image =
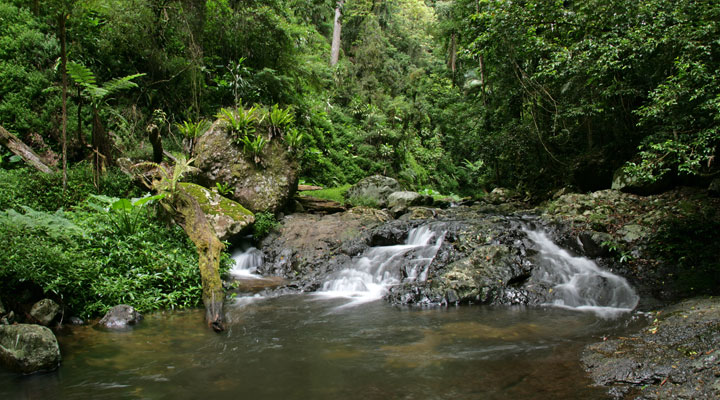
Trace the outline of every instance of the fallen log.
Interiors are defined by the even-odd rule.
[[[331,214],[346,211],[347,209],[344,205],[338,202],[314,197],[300,195],[302,196],[296,196],[296,199],[305,212],[319,214]]]
[[[27,163],[36,169],[44,173],[51,173],[55,172],[53,169],[41,161],[40,157],[29,147],[16,137],[1,126],[0,127],[0,144],[4,145],[11,151],[23,159]]]

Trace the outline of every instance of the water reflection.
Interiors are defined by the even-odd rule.
[[[591,314],[575,313],[561,309],[464,307],[460,308],[415,310],[394,308],[382,302],[367,303],[341,312],[331,311],[345,300],[310,301],[311,297],[299,295],[268,299],[257,299],[228,307],[230,321],[226,334],[218,335],[204,327],[202,311],[150,314],[141,325],[127,332],[107,332],[88,327],[77,328],[59,338],[64,359],[61,368],[53,373],[28,377],[0,373],[0,398],[78,398],[146,398],[281,399],[310,398],[317,399],[464,398],[604,398],[604,391],[591,387],[577,361],[582,344],[594,338],[622,328],[624,322],[603,320]]]

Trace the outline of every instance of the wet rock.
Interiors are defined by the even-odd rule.
[[[226,241],[236,236],[255,221],[254,215],[240,204],[234,201],[222,196],[215,190],[209,190],[201,186],[190,183],[179,183],[180,187],[197,200],[218,237],[222,241]]]
[[[141,314],[137,312],[134,308],[128,305],[118,305],[111,308],[99,322],[98,325],[105,328],[112,329],[121,329],[139,323],[143,318]]]
[[[262,241],[261,246],[265,261],[258,271],[261,275],[283,277],[292,285],[304,291],[316,290],[321,282],[321,277],[347,263],[352,256],[360,253],[370,245],[370,230],[392,219],[392,216],[383,211],[364,207],[357,207],[347,211],[324,216],[312,214],[293,214],[285,217],[280,221],[281,225]]]
[[[232,190],[228,197],[254,212],[279,212],[292,201],[294,193],[297,188],[299,166],[295,156],[288,152],[285,145],[278,139],[269,140],[260,157],[261,164],[257,164],[236,145],[222,121],[216,121],[208,132],[198,139],[195,149],[196,153],[195,166],[201,170],[197,178],[204,187],[214,187],[216,183],[228,185]]]
[[[412,206],[418,206],[423,205],[428,206],[433,204],[433,200],[431,196],[420,195],[419,193],[410,191],[400,191],[391,193],[388,197],[388,207],[394,215],[398,215],[407,212],[408,208]]]
[[[676,398],[715,399],[720,398],[720,334],[720,298],[697,298],[684,301],[653,314],[651,324],[640,332],[629,336],[614,338],[587,346],[583,353],[582,362],[596,384],[608,387],[616,395],[630,394],[634,397],[647,398]]]
[[[592,231],[585,231],[580,233],[578,237],[581,243],[585,255],[592,258],[609,256],[610,251],[607,246],[603,245],[603,243],[612,241],[612,236],[608,233]]]
[[[637,224],[629,224],[625,225],[617,231],[617,234],[626,242],[630,243],[646,237],[649,233],[650,229],[644,226]]]
[[[48,371],[56,369],[59,365],[61,358],[57,339],[50,329],[39,325],[24,324],[0,326],[0,361],[6,368],[19,373],[28,374],[40,371]]]
[[[379,175],[374,175],[361,180],[350,188],[345,195],[347,199],[354,203],[360,202],[367,205],[371,204],[380,208],[385,208],[388,204],[388,197],[393,193],[401,190],[400,185],[395,179]]]
[[[60,306],[52,300],[48,299],[42,299],[33,305],[30,311],[30,315],[34,321],[43,326],[48,326],[55,318],[60,310]]]

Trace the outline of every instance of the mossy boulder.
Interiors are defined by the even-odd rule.
[[[215,190],[209,190],[199,185],[190,183],[181,183],[180,187],[190,195],[197,200],[208,221],[212,226],[218,237],[222,241],[227,240],[240,233],[255,221],[255,215],[237,202],[222,196]]]
[[[206,187],[214,187],[216,183],[227,185],[232,190],[228,196],[253,212],[277,212],[283,209],[292,199],[297,187],[299,166],[295,156],[289,152],[280,138],[271,139],[264,148],[260,157],[261,162],[257,165],[251,156],[243,152],[242,148],[235,143],[234,139],[222,121],[216,121],[208,132],[197,140],[195,165],[200,171],[197,177],[199,183]]]
[[[361,180],[354,185],[346,192],[345,197],[355,204],[370,205],[385,208],[388,204],[388,199],[391,194],[401,190],[400,184],[395,179],[379,175],[374,175]]]
[[[61,358],[57,339],[51,330],[44,326],[28,324],[19,324],[15,325],[0,325],[0,364],[13,371],[25,374],[56,369],[59,365]]]

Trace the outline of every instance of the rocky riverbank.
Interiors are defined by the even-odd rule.
[[[603,268],[626,278],[640,295],[639,309],[658,317],[655,323],[632,339],[620,338],[589,346],[584,357],[588,369],[598,385],[610,385],[616,396],[659,398],[690,393],[692,397],[711,396],[717,385],[714,366],[685,368],[684,378],[657,378],[664,366],[710,365],[716,359],[719,313],[709,312],[716,306],[693,300],[666,307],[684,298],[717,294],[720,283],[718,262],[710,249],[720,230],[719,200],[701,189],[682,188],[654,196],[640,196],[609,190],[587,194],[559,193],[554,200],[533,208],[507,191],[498,191],[480,201],[455,207],[412,206],[400,211],[357,208],[323,217],[307,214],[294,214],[283,218],[281,227],[261,243],[266,262],[260,273],[281,276],[289,282],[283,291],[317,291],[328,277],[374,246],[403,244],[412,228],[427,226],[444,238],[428,270],[427,280],[410,282],[390,288],[385,299],[394,304],[427,306],[457,304],[541,304],[552,300],[552,288],[536,274],[538,245],[528,238],[527,229],[539,228],[574,255],[589,257]],[[645,363],[643,350],[636,349],[632,361],[600,357],[606,347],[638,342],[659,323],[667,336],[652,336],[669,350],[666,358],[659,350],[653,365]],[[609,373],[618,362],[631,366],[630,371],[639,377],[627,381]],[[635,390],[646,385],[657,385],[657,392]],[[670,350],[675,345],[690,349],[686,351]],[[690,319],[666,317],[676,315],[688,315]],[[697,318],[704,322],[682,324]],[[671,390],[668,381],[673,385],[686,385]]]

